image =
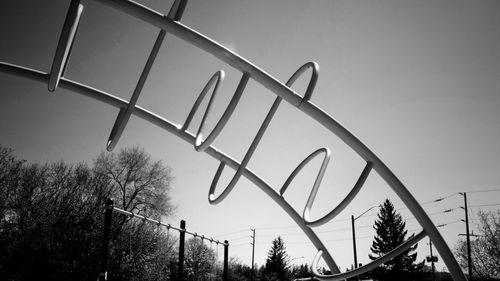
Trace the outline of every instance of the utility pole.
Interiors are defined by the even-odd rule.
[[[358,267],[357,258],[356,239],[355,236],[355,220],[354,215],[351,216],[352,230],[353,243],[354,261],[354,269],[356,269]]]
[[[255,241],[255,229],[251,229],[252,233],[251,239],[252,237],[252,244],[251,242],[252,248],[252,256],[251,273],[250,280],[253,281],[254,279],[254,259]]]
[[[224,243],[224,257],[223,266],[224,264],[223,273],[223,281],[228,281],[228,266],[229,266],[228,262],[229,258],[228,259],[229,249],[229,244],[228,240],[225,240]]]
[[[181,220],[179,234],[180,232],[179,239],[179,252],[178,271],[178,280],[181,281],[183,280],[184,262],[184,257],[185,257],[184,253],[185,243],[186,223],[184,220]]]
[[[107,281],[107,276],[109,252],[110,235],[111,231],[112,216],[114,205],[113,200],[108,198],[106,202],[105,216],[104,223],[104,228],[102,241],[101,256],[101,262],[100,269],[98,277],[98,281]]]
[[[435,257],[433,256],[432,245],[432,240],[429,239],[430,251],[430,257],[428,258],[428,262],[430,259],[431,265],[431,271],[432,281],[435,281],[435,269],[434,262],[437,261],[437,257]]]
[[[468,216],[467,197],[466,192],[460,193],[462,192],[458,193],[461,194],[464,198],[464,206],[463,208],[465,212],[465,221],[464,221],[466,225],[466,242],[467,246],[468,264],[468,270],[469,280],[471,281],[473,280],[472,273],[472,267],[471,250],[470,241],[469,222]]]

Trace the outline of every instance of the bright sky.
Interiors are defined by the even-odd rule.
[[[251,1],[193,0],[188,2],[182,23],[208,36],[244,57],[283,82],[302,64],[312,60],[320,64],[320,76],[312,100],[357,136],[388,165],[425,209],[436,224],[448,224],[439,229],[452,249],[464,229],[463,197],[457,192],[468,192],[472,230],[477,230],[477,210],[499,209],[500,203],[500,110],[500,1],[322,1],[258,0]],[[246,179],[242,179],[225,201],[214,207],[207,202],[208,188],[219,163],[204,153],[197,153],[191,145],[133,116],[115,150],[132,145],[139,145],[172,168],[175,178],[172,197],[178,207],[175,216],[168,219],[173,224],[186,219],[188,230],[231,242],[230,253],[249,265],[251,258],[251,227],[256,229],[256,263],[263,265],[272,239],[281,234],[294,263],[310,263],[316,251],[292,220],[268,197]],[[62,89],[48,94],[46,85],[0,73],[0,144],[15,149],[18,157],[42,163],[63,160],[69,162],[90,162],[104,147],[117,114],[116,109]],[[65,77],[129,100],[158,32],[157,28],[91,0],[87,2]],[[319,147],[330,147],[333,157],[312,214],[318,216],[335,207],[351,189],[364,165],[360,158],[328,131],[288,104],[283,102],[248,167],[278,189],[297,165]],[[184,121],[193,102],[212,74],[221,68],[227,73],[208,126],[212,127],[225,108],[236,87],[241,74],[210,55],[168,34],[137,104],[178,124]],[[49,72],[69,1],[63,0],[42,1],[18,0],[2,4],[0,15],[0,61],[11,63]],[[350,215],[356,216],[387,198],[393,201],[406,220],[410,234],[421,228],[395,195],[376,174],[372,174],[358,197],[337,219],[316,229],[342,270],[351,266],[353,258]],[[276,96],[252,80],[228,125],[213,145],[240,161]],[[293,183],[286,195],[287,200],[301,213],[320,162],[313,161]],[[372,226],[376,212],[375,208],[356,221],[358,262],[367,263],[374,232]],[[168,12],[171,1],[142,0],[142,4],[164,13]],[[418,245],[419,260],[430,254],[426,239]],[[303,94],[307,82],[305,77],[293,89]],[[227,170],[221,186],[233,175]],[[190,128],[194,132],[200,119],[199,115]]]

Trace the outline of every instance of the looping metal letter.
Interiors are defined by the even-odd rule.
[[[319,65],[315,62],[307,62],[307,63],[300,67],[289,79],[286,84],[289,88],[308,68],[311,68],[312,70],[311,78],[305,93],[303,97],[303,101],[308,101],[311,97],[317,82],[319,73]]]
[[[218,204],[229,194],[236,184],[241,176],[266,130],[278,108],[282,99],[281,97],[277,97],[271,107],[249,148],[235,174],[228,185],[218,197],[215,197],[214,193],[220,177],[225,166],[225,162],[221,161],[210,187],[208,199],[210,204]],[[316,63],[309,62],[300,67],[289,79],[286,84],[290,88],[300,75],[302,75],[307,68],[311,68],[313,69],[311,78],[304,98],[311,95],[316,83],[318,75],[318,68]],[[196,142],[198,143],[199,136],[197,134]],[[203,124],[205,117],[205,115],[201,123]],[[197,106],[195,102],[194,111]],[[205,142],[206,143],[210,137],[210,135]]]
[[[305,207],[303,213],[303,218],[306,222],[309,221],[309,213],[318,191],[322,180],[330,159],[330,150],[327,148],[320,148],[312,153],[301,162],[294,170],[287,179],[280,190],[280,195],[284,196],[283,195],[291,182],[307,163],[308,163],[318,155],[322,153],[325,154],[320,168],[317,175],[311,191]]]
[[[205,122],[208,117],[212,102],[218,90],[219,84],[224,78],[224,71],[219,71],[213,75],[200,94],[192,108],[181,130],[186,130],[189,125],[201,102],[205,96],[209,88],[215,83],[216,83],[209,102],[196,135],[196,139],[194,145],[196,151],[203,152],[217,137],[225,126],[235,109],[240,99],[250,77],[249,73],[243,73],[236,90],[231,100],[224,113],[206,139],[203,141],[203,131]]]
[[[229,184],[222,192],[218,197],[215,197],[214,193],[218,182],[224,168],[226,164],[224,161],[221,161],[218,168],[213,180],[212,181],[209,191],[208,199],[210,204],[217,204],[221,202],[231,191],[234,187],[236,183],[237,179],[239,179],[238,172],[235,175]]]
[[[211,97],[208,103],[207,108],[204,115],[198,130],[197,137],[200,135],[202,130],[204,126],[205,120],[211,107],[212,102],[214,98],[218,91],[219,84],[224,80],[225,74],[224,70],[219,70],[212,76],[203,89],[199,95],[187,117],[182,127],[182,130],[187,130],[199,106],[203,100],[206,94],[215,82],[214,91],[213,89]]]
[[[327,214],[320,218],[316,220],[310,220],[309,216],[310,210],[312,207],[313,201],[308,200],[306,206],[303,217],[306,224],[310,226],[319,226],[324,224],[334,218],[346,208],[360,191],[372,169],[373,165],[371,162],[368,162],[362,172],[354,186],[344,199],[331,211]],[[313,189],[311,193],[310,200],[312,196],[312,192],[316,192],[318,191]],[[314,194],[314,198],[316,194]]]

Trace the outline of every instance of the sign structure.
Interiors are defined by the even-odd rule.
[[[318,65],[313,62],[306,63],[295,72],[285,84],[281,82],[244,58],[206,36],[180,23],[187,0],[175,0],[168,14],[165,15],[129,0],[96,0],[157,27],[160,31],[131,98],[128,102],[108,93],[65,78],[64,73],[82,14],[84,7],[79,0],[72,0],[61,33],[50,73],[46,73],[16,65],[0,62],[0,72],[46,83],[49,91],[53,91],[59,87],[92,98],[119,109],[119,113],[113,126],[107,144],[107,150],[112,151],[119,139],[132,114],[167,131],[193,145],[196,151],[204,152],[221,162],[209,189],[209,204],[216,204],[224,200],[238,182],[241,177],[245,177],[262,190],[288,214],[303,231],[318,251],[312,263],[312,270],[317,280],[341,280],[360,275],[399,255],[426,236],[430,238],[449,270],[454,280],[459,281],[467,280],[461,269],[439,231],[413,196],[396,176],[373,152],[348,130],[322,109],[310,102],[318,76]],[[282,101],[287,102],[319,123],[342,140],[365,161],[366,165],[353,188],[341,202],[321,218],[311,218],[309,214],[313,205],[330,158],[330,151],[327,147],[316,150],[303,160],[289,176],[281,188],[275,189],[248,168],[247,165],[279,106]],[[422,227],[422,231],[386,255],[368,264],[347,272],[340,272],[336,263],[323,243],[314,232],[313,228],[324,224],[336,217],[357,195],[372,170],[381,176],[407,207]],[[167,32],[209,53],[242,73],[240,81],[224,113],[211,132],[205,133],[204,123],[209,114],[210,108],[224,76],[224,72],[220,71],[214,74],[205,87],[192,107],[184,124],[177,124],[136,105],[137,100]],[[276,99],[241,162],[211,145],[228,122],[245,89],[247,82],[251,79],[260,84],[276,95]],[[322,163],[302,214],[296,212],[283,197],[290,183],[311,160],[319,156],[323,158]],[[190,123],[210,89],[214,88],[197,132],[193,133],[188,131]],[[310,80],[304,96],[300,95],[290,88],[298,78],[310,69]],[[235,174],[227,186],[216,196],[215,191],[222,172],[226,166],[235,170]],[[320,259],[324,260],[332,274],[326,275],[320,273],[317,268]]]

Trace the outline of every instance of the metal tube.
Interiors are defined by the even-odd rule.
[[[305,223],[303,219],[287,201],[266,182],[248,168],[245,168],[242,175],[252,182],[281,207],[304,232],[316,249],[323,251],[323,258],[330,269],[334,273],[340,273],[339,269],[326,247],[312,229]],[[141,107],[136,105],[132,114],[173,134],[194,146],[195,137],[192,133],[182,130],[182,126],[176,124]],[[97,100],[109,105],[119,108],[126,108],[127,102],[124,100],[104,92],[62,77],[60,87],[74,92]],[[19,76],[45,83],[48,78],[47,74],[39,71],[11,64],[0,62],[0,71],[5,73]],[[216,159],[224,163],[235,170],[241,165],[236,160],[214,147],[210,145],[204,152]]]
[[[180,227],[179,248],[179,252],[178,271],[178,280],[181,281],[183,280],[183,274],[184,258],[185,238],[185,221],[183,220],[182,219],[180,223]]]
[[[109,254],[109,247],[111,227],[113,207],[113,200],[107,198],[104,219],[104,226],[102,242],[101,253],[101,264],[99,272],[98,281],[106,281],[107,279],[108,262]]]
[[[126,109],[124,110],[120,110],[118,115],[112,128],[106,147],[107,151],[112,151],[118,142],[129,120],[136,103],[141,93],[154,62],[159,51],[166,34],[165,30],[161,30],[158,35],[154,45],[137,83],[131,98]]]
[[[166,19],[160,14],[132,1],[120,0],[99,0],[159,27],[188,42],[212,54],[218,58],[245,73],[249,73],[253,79],[320,123],[342,140],[368,162],[373,162],[373,168],[388,184],[406,205],[434,242],[437,249],[455,280],[462,281],[466,279],[443,238],[423,209],[402,183],[382,161],[358,139],[338,122],[321,109],[298,95],[294,91],[254,65],[207,37],[175,21]],[[339,271],[335,263],[326,250],[321,242],[310,228],[303,223],[292,207],[276,194],[270,186],[246,168],[242,175],[248,178],[280,205],[305,232],[317,249],[324,250],[325,261],[333,272]],[[193,135],[187,132],[179,132],[180,127],[148,111],[136,106],[134,111],[137,115],[193,144]],[[127,106],[127,102],[123,101],[105,93],[68,80],[61,79],[61,85],[65,80],[67,88],[121,108]],[[208,146],[206,153],[217,159],[223,161],[236,170],[240,167],[239,163],[216,149]],[[36,80],[46,80],[39,72],[26,74],[24,70],[14,69],[16,73],[22,73],[32,77]],[[13,65],[2,64],[7,68]]]
[[[106,147],[107,151],[112,151],[118,142],[126,126],[144,86],[151,69],[166,35],[166,31],[162,29],[159,33],[152,49],[135,88],[131,98],[125,110],[120,110],[111,131]],[[176,0],[171,7],[167,18],[171,19],[180,20],[182,16],[186,4],[186,0]]]
[[[228,260],[229,244],[228,240],[225,240],[224,243],[224,260],[223,277],[223,281],[228,281]]]
[[[61,32],[51,68],[50,77],[48,84],[48,89],[51,93],[57,88],[59,81],[65,70],[69,56],[74,40],[78,27],[81,16],[84,6],[80,2],[80,0],[72,0],[70,3],[63,27]]]
[[[97,0],[125,12],[158,27],[166,30],[170,33],[210,53],[216,57],[244,73],[249,73],[253,79],[305,113],[320,123],[335,134],[368,162],[372,162],[374,170],[383,178],[409,209],[434,242],[437,249],[451,273],[452,277],[457,281],[467,281],[447,244],[429,217],[404,185],[382,161],[367,147],[349,131],[333,118],[310,102],[305,100],[288,87],[280,82],[275,78],[220,44],[180,23],[166,19],[159,13],[134,2],[126,0]],[[334,265],[327,262],[330,268]]]
[[[210,133],[204,141],[202,141],[202,133],[203,127],[205,120],[208,116],[208,112],[211,105],[211,101],[209,103],[206,110],[199,128],[196,138],[194,146],[196,151],[202,152],[212,143],[222,130],[224,128],[235,109],[246,87],[248,81],[250,77],[247,73],[243,73],[237,88],[223,114],[212,131]],[[216,85],[211,99],[212,100],[215,95],[217,91],[218,83]],[[186,128],[186,125],[182,126]]]
[[[314,274],[316,279],[324,281],[329,281],[342,280],[357,276],[363,273],[367,272],[388,261],[394,258],[403,253],[408,249],[426,236],[425,230],[423,230],[413,237],[407,240],[391,251],[385,255],[370,263],[362,266],[351,271],[346,272],[337,274],[329,275],[324,275],[318,272],[318,264],[320,259],[322,255],[322,251],[319,250],[312,263],[312,270]],[[304,280],[310,280],[308,279],[301,279]]]
[[[358,267],[357,256],[356,242],[355,229],[355,220],[353,215],[351,215],[352,233],[353,240],[353,244],[354,262],[354,269],[356,269]]]
[[[215,197],[214,193],[218,181],[225,166],[225,164],[222,160],[212,182],[209,192],[209,196],[208,199],[211,204],[216,204],[222,201],[231,191],[237,183],[250,160],[267,128],[279,107],[282,98],[278,96],[273,103],[258,131],[231,181],[218,197]],[[315,86],[318,76],[318,66],[314,63],[306,63],[299,68],[289,79],[286,83],[286,87],[291,87],[295,82],[308,68],[312,68],[312,75],[304,96],[309,99]],[[323,163],[311,193],[311,197],[315,197],[318,188],[326,168],[329,157],[327,152],[327,159],[326,163]],[[249,77],[248,73],[244,73],[244,76],[248,81]],[[285,186],[280,192],[282,195],[286,188]],[[196,143],[198,143],[198,134]],[[311,198],[308,202],[312,200]]]

